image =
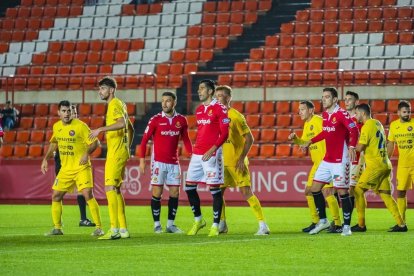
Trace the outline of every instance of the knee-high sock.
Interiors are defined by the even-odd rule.
[[[393,197],[389,194],[380,193],[381,198],[384,202],[387,208],[391,213],[395,220],[398,225],[402,225],[405,224],[404,220],[395,201]]]
[[[85,198],[82,194],[78,194],[77,196],[77,200],[80,212],[80,218],[81,220],[85,220],[87,219],[86,212],[86,202]]]
[[[351,196],[350,194],[350,199],[352,207],[352,210],[355,206],[355,196]]]
[[[362,227],[365,226],[365,210],[367,205],[364,191],[360,188],[358,186],[354,188],[355,202],[355,206],[357,210],[358,218],[358,225]]]
[[[125,203],[124,198],[121,192],[119,193],[117,193],[118,215],[118,221],[120,230],[121,229],[127,229],[127,225],[125,211]]]
[[[351,221],[352,211],[352,207],[351,202],[349,198],[349,194],[342,194],[344,195],[340,195],[342,208],[344,220],[344,225],[350,225]]]
[[[95,198],[93,198],[89,200],[88,199],[87,203],[89,207],[90,212],[93,220],[96,225],[97,228],[101,228],[102,227],[101,220],[100,211],[98,203]]]
[[[194,217],[200,217],[201,215],[200,200],[199,196],[197,192],[197,187],[195,186],[187,186],[185,189],[185,190],[187,194],[188,198]]]
[[[55,230],[56,229],[61,229],[62,227],[61,219],[62,213],[62,203],[61,201],[57,202],[56,201],[52,201],[51,211],[52,215],[52,218]]]
[[[160,221],[161,203],[161,197],[156,197],[152,196],[151,203],[151,209],[154,222],[158,222]]]
[[[249,203],[250,207],[252,210],[258,221],[264,221],[264,217],[263,212],[260,201],[259,200],[255,195],[253,195],[246,201]]]
[[[320,219],[326,219],[326,208],[325,199],[321,191],[317,192],[312,192],[314,200],[319,216]]]
[[[337,200],[335,196],[334,195],[330,195],[325,198],[331,213],[335,225],[340,226],[342,225],[339,212],[339,205]]]
[[[178,197],[169,197],[168,206],[168,220],[173,221],[175,220],[176,214],[177,213],[179,200]]]
[[[225,214],[226,205],[224,197],[223,198],[223,202],[222,209],[221,213],[220,220],[226,220],[226,212]]]
[[[107,191],[106,194],[108,202],[108,210],[110,219],[111,229],[117,229],[119,228],[118,215],[118,202],[117,194],[115,190],[109,190],[111,191]]]
[[[311,218],[312,223],[316,223],[315,224],[319,221],[319,216],[316,207],[315,202],[313,196],[306,196],[306,198],[310,212]]]
[[[221,190],[218,188],[216,189],[210,189],[210,191],[213,197],[213,221],[218,224],[220,221],[221,214],[223,203],[223,198]]]
[[[404,221],[406,220],[406,215],[405,217],[407,206],[407,198],[406,196],[402,198],[398,197],[397,200],[398,208],[401,215]]]

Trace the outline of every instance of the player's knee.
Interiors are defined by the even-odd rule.
[[[322,189],[322,192],[325,197],[327,197],[334,194],[334,192],[333,188],[326,188]]]
[[[53,191],[52,197],[52,201],[57,202],[59,202],[63,200],[64,193],[56,191],[54,193]]]
[[[84,196],[86,201],[87,201],[93,198],[93,193],[91,188],[86,188],[81,191],[83,196]]]
[[[252,195],[253,197],[253,195],[252,191],[250,187],[241,187],[240,190],[241,194],[242,192],[243,197],[247,199],[251,197]]]
[[[169,192],[170,197],[174,197],[175,198],[179,197],[179,187],[170,187]]]

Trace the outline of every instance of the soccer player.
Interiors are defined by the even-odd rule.
[[[59,150],[61,162],[61,168],[53,184],[52,203],[52,216],[54,227],[48,235],[63,235],[61,218],[62,214],[62,201],[66,193],[72,191],[75,185],[85,198],[89,207],[92,217],[96,225],[96,228],[92,235],[101,237],[104,233],[101,228],[101,221],[99,209],[99,205],[93,195],[93,183],[92,170],[89,156],[98,146],[99,142],[96,138],[90,139],[89,136],[90,130],[88,126],[78,119],[72,118],[70,105],[69,101],[61,101],[58,105],[58,113],[60,120],[53,125],[53,133],[48,150],[43,159],[41,165],[41,170],[44,175],[48,170],[48,159],[52,157],[54,151]]]
[[[411,117],[411,105],[408,101],[402,100],[398,105],[398,112],[399,118],[391,123],[388,136],[387,152],[389,157],[393,155],[395,144],[397,144],[399,153],[397,169],[397,204],[404,221],[406,220],[407,198],[406,194],[408,189],[412,189],[412,185],[414,181],[414,121]]]
[[[306,146],[324,140],[326,145],[326,153],[315,174],[311,189],[317,210],[318,210],[320,219],[315,228],[310,231],[309,234],[316,234],[330,226],[329,222],[326,218],[325,199],[321,191],[324,186],[332,181],[334,188],[336,188],[341,199],[344,221],[341,235],[346,236],[352,235],[350,226],[352,211],[352,204],[349,198],[349,170],[350,166],[349,162],[354,160],[356,155],[355,148],[358,136],[358,129],[348,113],[338,105],[338,91],[334,88],[323,88],[322,103],[325,110],[323,113],[323,131],[303,145]]]
[[[97,225],[96,224],[89,220],[86,215],[86,202],[85,198],[82,193],[78,193],[77,198],[77,200],[80,212],[80,219],[79,226],[91,227],[95,227]],[[58,175],[59,171],[60,171],[61,167],[60,155],[58,150],[56,150],[54,155],[55,165],[55,175]],[[77,112],[76,107],[75,105],[71,105],[71,114],[72,118],[77,118]]]
[[[363,194],[370,189],[379,194],[386,206],[393,216],[397,224],[388,231],[391,232],[407,232],[407,227],[402,218],[397,205],[391,194],[391,174],[392,166],[387,154],[385,134],[384,128],[380,122],[371,118],[371,110],[369,104],[361,104],[356,107],[356,114],[357,120],[363,124],[356,150],[359,152],[365,151],[365,156],[366,168],[362,174],[355,188],[355,192],[358,216],[358,228],[353,227],[359,232],[365,232],[367,229],[365,223],[365,217],[366,201]]]
[[[256,235],[269,235],[270,231],[265,221],[261,205],[259,200],[253,193],[251,189],[251,182],[247,155],[253,143],[254,139],[249,127],[246,122],[244,116],[235,109],[230,107],[232,95],[232,89],[228,86],[225,85],[216,87],[215,96],[219,102],[228,108],[228,117],[230,121],[228,138],[223,145],[224,173],[224,184],[221,188],[223,196],[227,187],[238,187],[245,200],[247,201],[257,219],[259,224],[259,228]],[[225,219],[225,203],[223,198],[223,205],[219,227],[219,233],[227,233],[228,229]]]
[[[309,146],[309,150],[313,164],[308,176],[307,186],[305,188],[305,194],[310,212],[312,221],[310,225],[302,229],[303,232],[308,233],[314,229],[319,220],[319,217],[311,190],[310,189],[312,185],[316,170],[324,158],[326,151],[325,141],[322,140]],[[302,120],[305,122],[301,139],[295,133],[291,133],[287,139],[292,140],[296,144],[301,145],[308,141],[317,135],[322,132],[322,127],[323,121],[322,117],[314,114],[314,104],[310,101],[302,101],[299,105],[299,114]],[[334,195],[333,183],[331,183],[324,186],[322,190],[332,215],[334,224],[328,231],[331,233],[342,233],[342,224],[340,219],[338,202]]]
[[[140,147],[140,170],[143,175],[145,171],[145,157],[146,147],[149,139],[153,140],[151,160],[151,178],[152,192],[151,207],[154,223],[154,233],[162,233],[163,229],[160,222],[161,204],[161,199],[163,191],[163,186],[167,185],[169,189],[168,212],[168,218],[166,232],[179,234],[184,232],[176,226],[174,222],[178,208],[179,194],[179,190],[181,182],[181,171],[179,163],[177,150],[180,136],[182,137],[184,145],[188,153],[192,154],[192,145],[188,133],[188,125],[187,120],[183,115],[179,114],[175,111],[177,100],[175,93],[171,92],[164,92],[162,95],[162,111],[151,118],[148,123],[143,136]]]
[[[106,132],[107,149],[107,153],[105,165],[105,189],[108,202],[108,206],[111,228],[105,235],[98,239],[111,240],[130,237],[127,227],[125,212],[125,202],[121,191],[121,187],[125,171],[126,163],[130,156],[130,148],[133,138],[134,129],[127,113],[126,106],[119,98],[115,97],[115,93],[117,86],[116,80],[110,77],[105,77],[99,81],[99,95],[101,99],[106,101],[108,105],[106,116],[106,126],[96,129],[91,131],[90,137],[93,138],[98,136],[102,132]]]
[[[355,206],[354,188],[358,182],[359,178],[363,172],[364,166],[364,159],[363,152],[358,152],[357,150],[356,159],[351,163],[350,178],[350,187],[349,191],[350,195],[350,199],[353,207]],[[346,111],[350,114],[351,118],[356,124],[360,132],[363,125],[356,119],[356,107],[359,103],[359,95],[355,92],[351,91],[347,91],[344,99]]]
[[[199,82],[198,92],[199,98],[202,103],[196,110],[197,128],[197,136],[188,168],[185,190],[194,215],[195,221],[192,227],[186,235],[196,235],[201,228],[205,227],[206,223],[202,217],[200,205],[200,199],[197,190],[197,184],[202,183],[208,185],[213,198],[213,214],[214,222],[209,232],[208,236],[213,237],[219,235],[218,225],[219,225],[223,200],[222,193],[219,187],[224,184],[223,173],[224,170],[222,156],[222,146],[228,137],[228,133],[229,121],[226,107],[213,98],[215,90],[215,85],[213,81],[205,79]]]

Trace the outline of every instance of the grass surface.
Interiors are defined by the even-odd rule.
[[[386,209],[368,209],[367,220],[368,233],[355,233],[349,237],[343,237],[337,234],[322,233],[312,236],[300,232],[301,228],[309,224],[308,210],[304,208],[264,208],[265,215],[272,233],[268,236],[258,237],[253,235],[257,230],[257,225],[249,207],[228,207],[227,212],[229,233],[215,238],[206,237],[212,221],[210,207],[203,207],[203,213],[207,221],[207,227],[201,230],[197,236],[166,234],[153,234],[153,225],[150,207],[127,207],[127,216],[131,238],[113,241],[102,241],[90,236],[94,228],[78,227],[79,217],[77,206],[64,206],[64,236],[46,237],[42,234],[51,230],[50,206],[10,205],[0,205],[0,275],[70,275],[91,274],[102,275],[106,274],[127,275],[238,275],[315,275],[319,274],[346,275],[414,275],[414,227],[414,210],[407,211],[409,233],[387,233],[386,230],[395,223]],[[184,230],[188,230],[192,223],[192,215],[189,206],[181,206],[175,223]],[[101,213],[105,230],[109,224],[107,206],[101,206]],[[167,207],[163,205],[162,222],[165,228]]]

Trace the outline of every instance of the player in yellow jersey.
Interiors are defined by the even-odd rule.
[[[351,230],[354,232],[366,232],[365,217],[366,201],[364,195],[365,192],[370,189],[379,195],[384,202],[387,208],[391,213],[396,221],[397,225],[391,228],[388,232],[406,232],[407,228],[398,209],[397,204],[391,194],[391,176],[392,166],[387,154],[385,132],[381,123],[377,120],[371,118],[371,110],[369,104],[361,104],[356,107],[356,117],[359,122],[363,123],[358,143],[355,149],[359,152],[364,152],[366,168],[362,173],[354,190],[356,199],[358,218],[358,227],[363,231],[356,231],[356,226]]]
[[[310,225],[302,229],[303,232],[307,233],[314,229],[319,220],[318,212],[310,188],[312,185],[314,176],[317,169],[324,157],[326,151],[325,142],[324,140],[311,145],[309,149],[313,165],[309,173],[307,185],[305,188],[305,194],[310,212],[312,221]],[[297,137],[296,133],[291,133],[287,139],[292,140],[296,144],[301,145],[306,141],[308,141],[314,137],[322,131],[322,117],[314,114],[314,104],[310,101],[301,101],[299,105],[299,114],[304,122],[305,120],[303,131],[301,138]],[[341,233],[342,229],[342,226],[339,213],[339,205],[334,195],[333,184],[324,185],[323,192],[326,200],[329,206],[330,211],[331,211],[334,224],[328,229],[328,233]]]
[[[414,181],[414,121],[411,117],[411,104],[407,101],[401,101],[398,105],[398,112],[399,118],[391,123],[390,126],[388,138],[387,152],[389,157],[393,155],[395,144],[397,144],[399,154],[397,170],[397,203],[401,214],[405,222],[406,219],[407,199],[406,192],[411,189]]]
[[[98,239],[110,240],[130,237],[127,227],[125,212],[125,202],[121,190],[121,186],[125,171],[126,163],[130,156],[130,148],[133,138],[134,129],[127,113],[126,106],[121,100],[114,96],[117,86],[115,79],[109,77],[105,77],[99,81],[99,95],[101,99],[106,101],[108,105],[106,116],[106,126],[96,129],[91,131],[90,138],[97,137],[102,132],[106,132],[107,152],[105,167],[105,188],[108,204],[111,228],[106,234]]]
[[[229,131],[229,137],[223,145],[224,173],[224,183],[221,188],[223,195],[226,188],[229,187],[238,187],[245,200],[248,202],[257,219],[259,224],[259,228],[255,235],[269,235],[270,231],[265,221],[261,205],[259,199],[252,193],[251,186],[250,174],[248,166],[248,160],[247,155],[254,141],[253,136],[249,128],[243,115],[233,108],[230,105],[232,94],[232,88],[226,85],[216,87],[215,97],[224,105],[228,108],[228,116],[230,120]],[[223,200],[222,212],[219,225],[219,233],[227,233],[228,229],[225,219],[225,205]]]
[[[55,227],[46,235],[63,235],[61,218],[62,214],[62,202],[64,195],[68,192],[72,192],[76,185],[78,191],[82,193],[86,200],[90,210],[93,219],[96,225],[96,228],[92,235],[101,237],[104,233],[101,229],[101,221],[100,217],[99,206],[93,195],[93,181],[91,164],[88,156],[98,147],[99,141],[95,138],[89,139],[90,130],[88,126],[80,120],[72,118],[70,105],[69,101],[61,101],[58,105],[58,113],[60,120],[53,125],[53,133],[48,150],[43,159],[41,165],[41,170],[44,175],[48,170],[48,164],[47,160],[52,157],[54,152],[58,149],[60,153],[61,167],[52,187],[53,191],[52,196],[52,219]]]

